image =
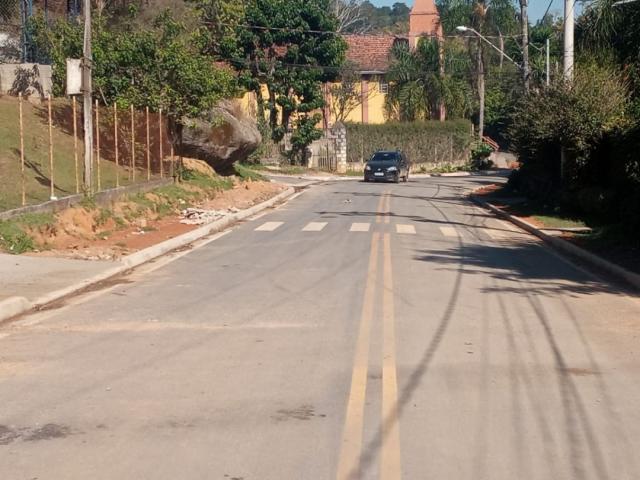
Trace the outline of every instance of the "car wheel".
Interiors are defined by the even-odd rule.
[[[395,178],[394,179],[394,183],[398,183],[400,182],[400,178],[399,174],[396,174]]]

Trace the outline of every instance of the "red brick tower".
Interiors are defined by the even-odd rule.
[[[434,0],[416,0],[410,14],[410,18],[409,41],[412,48],[416,46],[419,38],[422,36],[436,36],[440,39],[443,34],[438,11],[435,4]]]

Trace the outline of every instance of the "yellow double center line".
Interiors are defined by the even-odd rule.
[[[390,202],[391,198],[389,189],[381,195],[378,205],[376,219],[376,223],[390,223]]]
[[[383,346],[382,395],[381,429],[380,480],[399,480],[401,476],[401,464],[397,401],[397,376],[395,342],[395,328],[390,234],[374,232],[372,238],[368,269],[352,374],[338,467],[336,476],[336,480],[357,480],[361,478],[361,461],[363,441],[365,400],[366,396],[371,337],[371,329],[374,317],[378,279],[379,251],[382,237],[383,254],[382,297]],[[390,213],[390,199],[389,192],[385,192],[378,205],[376,223],[382,223],[382,214]],[[389,216],[385,215],[384,222],[389,224]]]

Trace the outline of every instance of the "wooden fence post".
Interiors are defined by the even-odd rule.
[[[76,194],[80,194],[80,185],[78,169],[78,150],[77,127],[77,104],[76,97],[72,96],[73,123],[74,149],[74,168],[76,188]]]
[[[118,136],[118,120],[117,109],[117,105],[114,101],[113,109],[114,125],[114,151],[115,155],[116,177],[116,187],[120,187],[119,176],[119,159]]]
[[[19,101],[19,122],[20,144],[21,175],[21,186],[22,206],[26,205],[25,177],[24,152],[24,141],[23,118],[23,114],[22,93],[18,93]]]
[[[150,137],[149,114],[149,108],[147,105],[145,109],[146,117],[146,150],[147,172],[147,181],[149,181],[151,177],[150,158]]]
[[[174,150],[173,143],[172,141],[170,148],[170,176],[175,179],[175,175],[174,154]]]
[[[135,120],[134,107],[132,103],[130,107],[131,125],[131,174],[132,182],[135,183]]]
[[[160,177],[163,178],[163,137],[162,132],[163,134],[162,125],[162,109],[159,109],[158,117],[159,133],[159,140],[160,172]]]
[[[50,177],[50,200],[56,200],[54,182],[54,171],[53,148],[52,123],[52,116],[51,97],[51,93],[48,96],[48,111],[49,133],[49,155]]]
[[[97,98],[95,101],[95,107],[96,129],[96,152],[97,174],[97,190],[101,192],[101,172],[100,149],[100,139],[99,104]]]

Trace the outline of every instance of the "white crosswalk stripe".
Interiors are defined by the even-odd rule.
[[[370,228],[370,223],[352,223],[350,230],[350,232],[369,232]]]
[[[255,231],[262,231],[271,232],[275,230],[281,226],[285,222],[266,222],[255,229]]]
[[[457,230],[453,227],[444,226],[440,226],[439,228],[442,234],[447,237],[459,237],[459,234]]]
[[[302,230],[302,231],[307,232],[319,232],[323,230],[327,225],[327,222],[309,222]]]
[[[402,224],[396,224],[396,232],[399,234],[410,234],[414,235],[416,234],[416,230],[414,225]]]

